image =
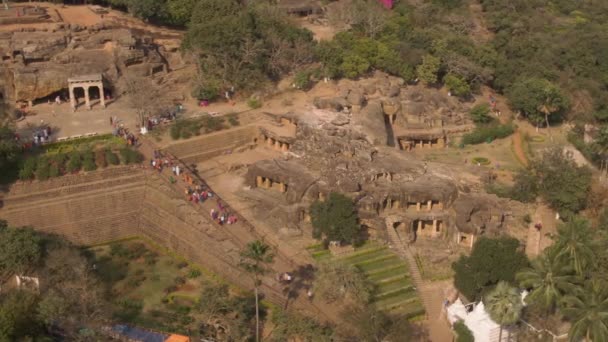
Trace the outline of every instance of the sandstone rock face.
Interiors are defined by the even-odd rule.
[[[384,113],[382,105],[379,101],[374,100],[368,103],[365,107],[361,109],[360,113],[353,115],[353,121],[360,126],[370,142],[375,145],[387,145],[388,136],[385,124]]]
[[[10,101],[31,101],[49,96],[66,90],[68,77],[92,74],[103,74],[106,88],[114,88],[120,75],[127,73],[145,76],[161,71],[167,70],[167,59],[176,60],[175,52],[168,52],[146,39],[136,36],[129,29],[111,27],[100,24],[87,28],[71,25],[58,25],[56,30],[49,31],[7,32],[0,35],[0,55],[2,59],[0,66],[0,75],[4,76],[0,84],[0,93]],[[162,50],[166,55],[160,55]]]

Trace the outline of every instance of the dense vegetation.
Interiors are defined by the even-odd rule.
[[[88,338],[95,339],[100,327],[109,317],[103,288],[93,269],[91,260],[84,255],[82,251],[59,237],[39,234],[28,228],[15,228],[7,227],[6,222],[0,222],[0,280],[4,281],[14,274],[21,275],[38,276],[42,285],[38,291],[26,290],[8,287],[0,298],[0,340],[5,341],[30,340],[44,340],[44,337],[61,336],[69,340],[84,340]]]
[[[487,189],[503,197],[509,197],[522,202],[533,202],[539,196],[563,217],[568,218],[586,208],[590,202],[596,201],[590,195],[592,181],[590,168],[578,166],[572,158],[564,155],[561,149],[555,148],[544,152],[539,159],[532,162],[529,168],[521,170],[514,175],[514,183],[512,187],[491,186]],[[604,202],[598,199],[599,206]]]
[[[394,10],[385,10],[374,0],[355,0],[327,14],[331,23],[349,28],[330,41],[313,42],[311,32],[299,28],[268,2],[227,0],[104,0],[100,2],[128,11],[141,18],[159,23],[184,27],[189,29],[183,46],[198,55],[201,77],[194,94],[201,98],[212,99],[232,87],[251,90],[288,73],[296,73],[299,87],[306,88],[310,80],[325,76],[356,78],[377,69],[402,77],[407,81],[416,79],[428,85],[444,84],[454,95],[465,98],[478,91],[481,85],[488,85],[507,96],[512,107],[537,126],[566,117],[604,122],[608,116],[608,99],[603,95],[608,81],[608,34],[603,28],[608,18],[608,3],[549,0],[506,2],[498,0],[481,0],[483,12],[473,13],[464,1],[429,1],[412,7],[405,1],[397,1]],[[486,25],[487,31],[479,32],[476,25]]]
[[[470,300],[478,300],[499,282],[503,281],[514,283],[516,273],[528,264],[527,257],[521,252],[519,241],[516,239],[508,237],[493,239],[482,237],[475,244],[469,256],[462,255],[452,266],[455,272],[454,283],[456,287],[464,296]]]
[[[311,220],[313,228],[313,237],[317,239],[323,239],[326,243],[333,241],[356,244],[361,243],[361,228],[358,221],[358,217],[355,205],[351,199],[344,195],[339,193],[331,193],[326,201],[316,201],[311,206]]]

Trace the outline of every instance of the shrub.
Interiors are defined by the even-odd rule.
[[[49,166],[49,176],[50,178],[54,178],[60,176],[60,172],[59,168],[57,164],[54,163]]]
[[[188,278],[193,279],[198,278],[202,274],[200,270],[192,268],[189,272],[188,274]]]
[[[95,156],[93,152],[89,150],[83,153],[83,160],[82,164],[85,171],[93,171],[97,169],[97,166],[95,162]]]
[[[37,163],[37,159],[33,157],[29,157],[31,158],[26,159],[22,167],[19,172],[19,178],[22,180],[29,180],[33,178],[34,178]]]
[[[217,131],[224,129],[224,119],[219,117],[214,117],[209,115],[209,116],[204,117],[201,121],[202,128],[203,127],[205,127],[206,132],[210,132]]]
[[[444,79],[444,82],[447,88],[455,95],[461,97],[465,97],[470,95],[471,89],[469,85],[465,79],[458,75],[453,74],[449,73]]]
[[[191,95],[199,100],[206,100],[211,101],[217,98],[219,95],[220,90],[218,84],[214,82],[207,82],[206,84],[202,84],[197,86],[193,91]]]
[[[120,164],[120,161],[117,155],[110,150],[108,148],[105,152],[105,158],[108,164],[112,165],[116,165]]]
[[[147,250],[144,244],[142,243],[137,243],[130,245],[128,248],[128,258],[131,259],[138,259],[145,254]]]
[[[98,168],[103,168],[107,167],[106,154],[104,150],[96,150],[95,153],[95,163]]]
[[[157,260],[155,255],[153,255],[147,254],[145,257],[145,262],[146,264],[151,266],[155,264],[156,264]]]
[[[308,90],[312,84],[311,79],[311,71],[307,70],[303,70],[305,71],[299,71],[295,74],[294,79],[294,84],[297,89]]]
[[[164,293],[168,295],[169,294],[178,290],[178,289],[175,285],[171,285],[167,287],[163,290]]]
[[[39,180],[43,181],[48,179],[50,174],[50,168],[48,159],[44,157],[40,157],[38,160],[36,170],[36,178]]]
[[[186,139],[188,139],[192,137],[192,135],[191,131],[187,130],[183,130],[181,134],[181,138]]]
[[[511,124],[506,124],[504,125],[499,125],[479,126],[475,128],[475,130],[470,133],[466,134],[462,137],[462,143],[466,145],[471,144],[479,144],[485,142],[490,142],[496,139],[506,138],[514,132],[514,126]]]
[[[240,125],[239,119],[237,115],[238,114],[233,113],[228,115],[228,121],[232,126],[236,126]]]
[[[184,268],[188,266],[188,263],[184,261],[183,261],[181,262],[180,262],[176,265],[178,269],[180,269]]]
[[[262,103],[259,99],[252,97],[247,102],[248,106],[253,109],[257,109],[261,107],[262,107]]]
[[[81,156],[79,152],[77,151],[72,151],[70,154],[69,160],[66,167],[67,171],[71,173],[79,171],[82,165]]]
[[[181,127],[178,121],[177,121],[171,126],[170,131],[170,135],[173,140],[177,140],[180,138],[181,134]]]
[[[139,163],[144,160],[143,159],[143,155],[142,155],[137,151],[135,151],[127,147],[123,147],[119,152],[123,161],[126,164],[130,164]]]
[[[182,285],[186,283],[186,279],[185,281],[184,277],[179,276],[174,279],[174,283],[177,287],[178,286]]]
[[[57,165],[58,168],[61,169],[63,168],[65,163],[67,159],[67,156],[63,153],[59,153],[55,154],[50,157],[51,163]]]
[[[454,324],[454,329],[457,334],[457,337],[456,342],[474,342],[474,337],[472,333],[469,329],[462,321],[459,321]]]
[[[470,116],[472,121],[478,124],[485,124],[490,122],[494,120],[490,115],[490,106],[485,103],[474,106],[474,107],[470,109],[469,116]]]

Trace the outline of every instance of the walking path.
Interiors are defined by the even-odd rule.
[[[425,307],[426,315],[425,323],[429,330],[429,335],[432,342],[441,342],[452,341],[454,336],[445,317],[445,313],[443,309],[443,302],[446,297],[444,292],[449,286],[450,281],[438,282],[435,283],[425,282],[422,278],[415,260],[409,247],[403,243],[396,230],[389,227],[388,234],[391,248],[403,259],[407,261],[409,268],[410,275],[413,281],[421,301]]]
[[[172,185],[169,178],[172,176],[170,168],[164,168],[159,174],[165,182],[167,187],[177,192],[184,202],[193,207],[200,212],[200,215],[219,227],[221,232],[241,249],[245,247],[247,243],[257,240],[262,240],[274,247],[276,255],[272,267],[273,271],[280,272],[287,272],[304,277],[307,269],[312,262],[299,255],[297,259],[285,255],[279,246],[271,243],[257,232],[255,228],[231,208],[228,209],[238,217],[238,221],[230,225],[225,224],[221,226],[209,217],[211,209],[217,209],[216,198],[227,207],[227,203],[221,200],[213,190],[186,165],[173,156],[165,155],[192,177],[197,183],[205,187],[214,194],[213,200],[207,200],[196,204],[185,199],[183,189],[191,186],[179,177],[173,176],[175,181]],[[308,283],[312,279],[294,279],[293,283],[301,285],[296,288],[290,284],[289,286],[280,283],[275,279],[274,274],[270,274],[263,278],[261,290],[269,301],[286,309],[293,307],[314,315],[319,319],[336,322],[339,314],[335,306],[328,306],[319,299],[310,301],[306,295]],[[140,137],[141,141],[140,151],[148,161],[154,159],[154,151],[158,149],[154,143],[144,137]]]
[[[533,258],[539,255],[543,250],[551,245],[553,241],[551,240],[550,235],[556,233],[559,220],[556,219],[554,211],[544,204],[538,204],[536,210],[532,217],[532,221],[529,226],[528,231],[525,252],[529,258]],[[539,223],[543,226],[539,230],[534,226]]]
[[[523,144],[522,135],[520,130],[518,127],[514,133],[512,137],[513,145],[515,154],[518,160],[523,166],[527,167],[529,164],[528,165],[528,160],[525,153],[523,148]]]

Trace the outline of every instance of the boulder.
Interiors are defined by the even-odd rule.
[[[380,101],[374,100],[368,103],[359,113],[353,115],[353,122],[358,125],[362,131],[366,135],[366,139],[373,145],[386,145],[388,137],[384,119],[384,112]]]
[[[337,97],[327,98],[329,97],[317,97],[313,99],[313,103],[317,108],[322,109],[327,109],[335,111],[342,111],[348,105],[347,101],[343,98]]]

